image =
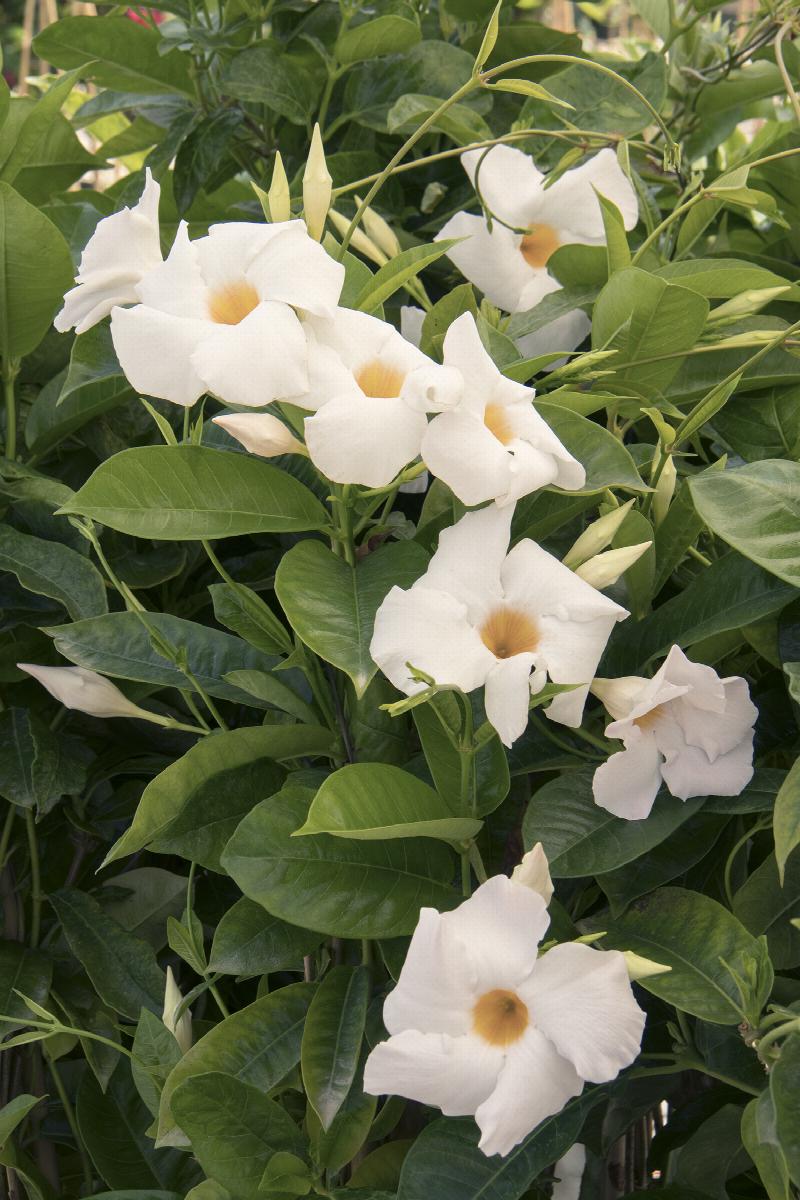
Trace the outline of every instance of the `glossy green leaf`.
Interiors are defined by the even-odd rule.
[[[415,11],[409,6],[402,5],[397,11],[376,16],[361,23],[352,25],[338,37],[335,48],[336,56],[341,63],[349,64],[371,59],[377,56],[401,53],[409,49],[420,41],[422,35]]]
[[[777,1136],[775,1111],[770,1092],[767,1088],[758,1098],[751,1100],[744,1110],[741,1121],[741,1136],[746,1150],[755,1164],[769,1200],[791,1200],[790,1182],[785,1159]]]
[[[15,97],[0,133],[0,179],[14,186],[18,192],[33,203],[41,203],[61,186],[66,187],[87,170],[103,164],[103,159],[89,154],[81,144],[60,111],[77,80],[77,72],[71,72],[58,78],[38,100],[27,97]]]
[[[243,584],[224,582],[210,585],[209,589],[214,607],[214,614],[219,623],[246,640],[258,649],[268,654],[279,654],[289,652],[294,648],[290,634],[258,593]]]
[[[101,22],[91,16],[66,16],[43,29],[35,38],[34,52],[45,61],[64,69],[81,67],[85,77],[93,79],[99,86],[140,94],[173,92],[194,95],[189,72],[189,56],[174,49],[167,55],[159,54],[159,47],[163,44],[161,36],[148,26],[130,23],[125,16],[105,16]]]
[[[35,809],[40,816],[49,812],[63,795],[80,795],[86,782],[91,755],[81,743],[65,734],[55,738],[48,722],[27,709],[10,708],[0,713],[0,795],[23,808]]]
[[[324,510],[313,494],[293,477],[260,459],[199,446],[143,446],[126,450],[103,462],[64,508],[63,513],[77,513],[134,536],[171,540],[194,540],[230,537],[247,533],[292,532],[321,528],[327,520]]]
[[[429,703],[413,708],[413,719],[435,787],[444,800],[456,811],[460,801],[461,789],[461,756],[445,732],[439,718]],[[475,757],[475,813],[480,817],[492,812],[505,800],[510,788],[509,766],[505,748],[495,732],[482,744]],[[452,695],[446,693],[438,695],[434,702],[439,712],[449,718],[453,729],[460,727],[461,716],[458,710],[458,703]]]
[[[619,440],[600,425],[568,409],[549,403],[537,403],[536,408],[570,453],[586,468],[586,481],[582,492],[596,492],[612,487],[621,487],[634,491],[644,491],[646,488],[629,453]]]
[[[5,940],[0,942],[0,1014],[11,1017],[17,1020],[2,1023],[3,1034],[9,1034],[25,1026],[27,1017],[33,1015],[18,993],[27,996],[38,1004],[45,1006],[49,993],[53,967],[52,961],[40,952],[30,949],[18,941]]]
[[[43,338],[73,279],[72,261],[66,241],[52,222],[24,199],[8,183],[0,182],[0,358],[14,360],[31,352]],[[30,246],[36,246],[37,254],[31,257]]]
[[[279,48],[273,41],[258,43],[243,50],[235,56],[223,75],[222,88],[224,92],[241,100],[259,103],[295,124],[305,125],[314,111],[319,90],[303,60]]]
[[[101,615],[108,611],[105,584],[99,572],[87,558],[65,545],[25,534],[4,523],[0,528],[0,571],[11,571],[28,591],[55,599],[64,606],[72,619],[76,621]]]
[[[770,855],[756,867],[733,896],[733,912],[747,929],[755,935],[766,934],[771,960],[776,970],[783,971],[800,965],[800,930],[791,924],[791,919],[800,915],[800,854],[793,854],[785,865],[783,876],[779,878],[775,855]]]
[[[303,1035],[301,1050],[301,1066],[304,1085],[308,1099],[320,1120],[323,1130],[328,1130],[346,1098],[356,1075],[371,989],[370,971],[365,967],[336,966],[325,976],[311,1003]]]
[[[792,852],[800,843],[800,759],[796,760],[781,786],[775,801],[774,822],[775,853],[780,880],[782,884],[787,861]]]
[[[797,1119],[798,1108],[800,1104],[800,1034],[794,1033],[782,1044],[780,1057],[771,1070],[769,1077],[769,1088],[775,1112],[775,1133],[786,1163],[791,1181],[796,1185],[800,1184],[800,1130]]]
[[[406,283],[415,278],[420,272],[443,256],[460,239],[446,239],[434,243],[415,246],[403,251],[380,268],[358,296],[353,307],[370,313],[381,305]]]
[[[747,291],[778,287],[789,283],[783,277],[761,266],[740,259],[718,258],[697,258],[670,262],[658,268],[653,272],[656,276],[678,284],[710,299],[728,299]]]
[[[158,1116],[161,1093],[168,1074],[180,1060],[183,1053],[174,1035],[166,1026],[161,1017],[143,1007],[136,1028],[132,1049],[134,1057],[131,1061],[131,1070],[133,1081],[141,1099],[152,1116]]]
[[[800,387],[776,387],[754,395],[734,394],[711,421],[714,430],[724,443],[749,463],[763,459],[787,458],[796,461],[800,458]]]
[[[242,897],[222,917],[216,926],[208,965],[213,972],[243,976],[263,975],[282,970],[299,969],[304,956],[313,952],[322,940],[321,935],[280,920],[246,897]]]

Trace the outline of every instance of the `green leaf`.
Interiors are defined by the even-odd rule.
[[[706,473],[690,481],[694,502],[699,514],[712,531],[744,555],[781,579],[795,586],[800,586],[800,551],[796,537],[800,513],[800,464],[778,460],[767,460],[722,472]]]
[[[622,916],[608,922],[603,918],[592,919],[605,932],[604,947],[632,951],[671,968],[670,972],[640,980],[641,986],[677,1008],[711,1023],[726,1025],[737,1025],[743,1020],[740,995],[729,968],[745,979],[761,962],[758,942],[728,910],[707,895],[668,886],[645,896]]]
[[[265,801],[244,818],[226,847],[221,863],[243,892],[276,916],[291,922],[302,919],[303,926],[336,936],[360,938],[390,937],[413,932],[422,905],[447,910],[458,904],[458,896],[450,886],[454,865],[451,851],[428,838],[377,842],[348,840],[323,834],[299,839],[291,835],[305,821],[311,795],[294,785]]]
[[[278,1151],[303,1152],[304,1140],[296,1124],[283,1108],[256,1088],[228,1074],[211,1072],[191,1075],[175,1088],[171,1100],[173,1114],[192,1144],[193,1151],[205,1173],[227,1188],[233,1200],[250,1200],[255,1196],[263,1173],[271,1157]]]
[[[284,555],[275,576],[276,594],[295,632],[318,655],[347,674],[353,682],[358,696],[363,694],[377,669],[369,653],[376,611],[392,586],[407,588],[425,571],[429,557],[417,543],[406,541],[386,544],[351,567],[320,542],[309,539],[300,542]]]
[[[240,100],[264,104],[271,111],[298,125],[305,125],[315,110],[320,89],[308,70],[308,62],[279,48],[273,41],[256,44],[242,51],[235,56],[223,75],[221,86],[224,92]]]
[[[267,1092],[281,1081],[299,1062],[302,1030],[314,989],[311,985],[300,983],[278,989],[262,997],[219,1023],[187,1052],[168,1077],[161,1099],[158,1139],[160,1145],[185,1144],[171,1110],[171,1097],[180,1084],[191,1077],[217,1072],[249,1085],[261,1092]]]
[[[465,312],[471,312],[473,317],[477,317],[478,311],[472,284],[466,283],[453,289],[440,299],[425,315],[422,326],[420,341],[420,347],[425,354],[435,353],[440,359],[444,337],[453,321]]]
[[[195,96],[189,72],[190,57],[174,48],[168,55],[161,55],[160,49],[164,44],[162,37],[148,26],[131,22],[124,16],[111,15],[99,20],[90,16],[66,16],[43,29],[34,40],[34,53],[44,61],[66,70],[81,67],[83,77],[92,79],[101,87],[140,94],[174,92]]]
[[[239,108],[223,108],[202,119],[183,142],[175,159],[173,175],[173,191],[176,207],[180,216],[185,214],[198,195],[225,162],[227,154],[244,119]],[[232,165],[231,174],[235,168],[233,160],[228,158]]]
[[[596,300],[598,289],[592,286],[585,286],[581,288],[563,288],[547,295],[534,307],[524,312],[512,314],[504,330],[513,340],[541,329],[561,317],[569,314],[575,310],[591,304]]]
[[[627,449],[608,430],[588,419],[559,405],[541,402],[534,406],[572,455],[585,466],[586,481],[581,493],[602,491],[610,487],[621,487],[635,491],[645,491],[646,488]]]
[[[0,713],[0,794],[20,807],[37,810],[39,815],[48,813],[63,795],[79,795],[85,786],[90,756],[80,743],[66,735],[55,737],[47,722],[34,713],[24,709],[10,708]]]
[[[305,486],[288,474],[258,458],[199,446],[183,445],[139,447],[125,450],[102,463],[61,512],[83,514],[125,534],[159,540],[192,540],[224,538],[248,533],[291,532],[322,528],[328,520],[322,505]]]
[[[800,1131],[797,1120],[797,1115],[800,1104],[800,1035],[795,1033],[782,1044],[780,1057],[771,1069],[769,1077],[769,1088],[775,1112],[775,1132],[786,1163],[791,1181],[795,1184],[800,1184]]]
[[[420,41],[422,36],[417,15],[410,6],[401,5],[397,11],[384,14],[351,26],[340,35],[335,45],[334,53],[341,64],[349,64],[372,59],[376,57],[404,52]]]
[[[668,263],[656,269],[653,274],[697,293],[709,299],[729,299],[743,292],[783,286],[790,282],[781,276],[765,268],[743,260],[722,258],[698,258]]]
[[[0,180],[16,185],[21,192],[25,187],[19,187],[18,176],[35,159],[46,162],[47,154],[45,148],[52,130],[56,128],[61,108],[67,99],[78,77],[78,72],[70,72],[55,81],[35,103],[15,101],[13,118],[5,124],[0,142]],[[87,165],[95,165],[96,160],[83,151],[84,158],[90,159]],[[67,126],[67,135],[74,139],[72,131]],[[6,142],[10,142],[7,155],[5,151]],[[17,113],[22,118],[20,122],[16,121]]]
[[[299,836],[323,833],[356,840],[379,840],[415,837],[430,837],[450,841],[467,841],[479,832],[483,822],[472,818],[456,816],[436,792],[414,776],[397,767],[378,763],[360,763],[344,766],[326,779],[313,800],[305,823],[293,836]]]
[[[774,823],[775,854],[780,882],[783,886],[786,865],[788,858],[800,843],[800,759],[797,758],[781,786],[775,801]]]
[[[280,787],[285,775],[277,760],[325,753],[333,745],[333,735],[323,728],[288,725],[247,727],[216,733],[197,742],[184,756],[173,763],[145,787],[132,824],[107,854],[104,865],[148,847],[158,853],[177,853],[219,871],[219,856],[241,818],[266,795]]]
[[[413,718],[437,792],[454,808],[459,805],[461,788],[461,756],[452,744],[431,704],[424,704],[413,709]],[[476,812],[479,817],[494,811],[505,800],[510,787],[509,767],[505,749],[497,733],[492,733],[488,740],[482,744],[475,758],[475,782]],[[452,729],[460,728],[461,717],[458,708],[458,703],[452,695],[440,694],[433,702],[440,713],[445,715]]]
[[[0,182],[0,359],[11,360],[21,358],[36,347],[47,331],[66,291],[71,285],[73,277],[73,264],[66,241],[52,222],[24,199],[8,183]],[[36,246],[38,252],[33,257],[30,252],[31,246]]]
[[[348,1095],[356,1074],[364,1031],[371,988],[370,969],[363,967],[335,966],[325,977],[311,1003],[303,1035],[301,1050],[301,1065],[303,1081],[308,1099],[318,1116],[324,1131],[328,1130]]]
[[[614,870],[633,860],[659,844],[700,809],[702,802],[698,800],[683,802],[667,794],[659,795],[648,820],[630,821],[616,817],[595,803],[592,792],[593,767],[565,773],[545,784],[534,793],[523,819],[523,840],[529,850],[537,841],[542,843],[548,858],[551,874],[555,878],[571,878],[595,875]]]
[[[44,1005],[48,997],[52,974],[52,962],[41,953],[27,948],[18,941],[0,941],[0,1014],[16,1018],[16,1022],[2,1022],[2,1037],[24,1027],[32,1012],[18,993],[28,997],[39,1005]]]
[[[475,71],[480,72],[493,50],[497,41],[502,4],[502,0],[499,0],[492,13],[478,51],[475,57]]]
[[[261,651],[268,654],[279,654],[291,652],[293,645],[291,637],[279,619],[257,593],[243,584],[224,582],[210,585],[209,589],[217,621]]]
[[[744,1146],[756,1166],[762,1183],[770,1200],[791,1200],[791,1191],[787,1166],[777,1135],[775,1110],[770,1092],[767,1088],[758,1098],[752,1099],[743,1111],[741,1123],[741,1135]]]
[[[216,927],[208,966],[211,971],[242,976],[264,975],[281,970],[299,970],[304,956],[313,952],[322,940],[321,935],[280,920],[269,913],[260,905],[243,896],[222,917]]]
[[[158,867],[144,866],[105,879],[100,899],[104,910],[125,929],[146,941],[158,952],[166,943],[165,923],[168,917],[180,917],[185,904],[186,877]]]
[[[792,925],[791,920],[800,910],[800,855],[793,855],[786,865],[782,878],[779,877],[775,856],[771,854],[754,869],[733,897],[732,910],[745,927],[754,935],[766,934],[771,960],[776,970],[783,971],[800,965],[800,930]]]
[[[49,896],[72,952],[82,965],[103,1001],[117,1012],[136,1021],[143,1006],[158,1014],[163,1010],[165,981],[163,973],[158,966],[152,948],[140,939],[129,933],[103,911],[99,904],[89,895],[71,888],[62,888]]]
[[[796,461],[800,456],[800,387],[777,387],[756,395],[733,394],[722,409],[711,418],[714,431],[724,444],[749,462],[765,459],[788,458]]]
[[[64,606],[72,619],[77,621],[107,613],[108,607],[104,582],[99,572],[87,558],[65,545],[25,534],[6,524],[0,527],[0,570],[12,572],[28,591],[55,599]]]
[[[733,1176],[738,1176],[750,1167],[750,1161],[741,1141],[741,1107],[728,1103],[715,1112],[695,1130],[684,1144],[680,1147],[674,1177],[675,1185],[690,1190],[698,1191],[726,1200],[729,1194],[725,1188],[725,1182]]]
[[[307,1125],[312,1147],[312,1153],[321,1166],[334,1173],[353,1161],[362,1151],[373,1124],[377,1105],[377,1097],[364,1094],[362,1084],[362,1072],[360,1071],[341,1108],[327,1131],[323,1130],[313,1109],[309,1108],[307,1115]],[[359,1200],[359,1195],[348,1190],[344,1193],[348,1200]]]
[[[225,677],[226,681],[270,707],[292,715],[299,721],[313,725],[317,724],[318,716],[314,709],[274,673],[246,670],[230,672]]]
[[[133,1080],[140,1097],[152,1116],[158,1116],[161,1093],[168,1074],[180,1060],[183,1053],[174,1035],[165,1025],[162,1018],[144,1007],[140,1013],[132,1047],[131,1071]]]
[[[605,234],[609,276],[630,266],[631,260],[631,253],[622,216],[617,206],[595,189],[602,216]]]
[[[411,133],[425,121],[436,115],[430,128],[443,133],[457,144],[466,145],[491,138],[491,129],[473,107],[462,103],[455,103],[442,112],[438,112],[442,103],[437,96],[416,92],[407,92],[399,97],[392,106],[387,115],[387,125],[389,132],[396,135]]]
[[[359,294],[353,307],[368,312],[372,312],[387,300],[400,288],[419,274],[422,270],[442,257],[459,239],[446,239],[433,243],[415,246],[403,251],[379,269]]]
[[[32,1109],[42,1101],[43,1097],[38,1097],[27,1094],[20,1094],[15,1097],[0,1110],[0,1149],[4,1146],[13,1131],[25,1118]]]

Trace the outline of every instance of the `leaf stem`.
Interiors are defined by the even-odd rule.
[[[94,1186],[94,1175],[90,1159],[78,1128],[74,1109],[65,1089],[63,1081],[54,1060],[45,1052],[48,1068],[52,1078],[68,1124],[72,1133],[80,1157],[86,1196],[90,1196]]]
[[[35,827],[34,815],[32,809],[26,809],[25,814],[25,820],[31,867],[31,918],[30,945],[33,950],[38,946],[40,937],[42,901],[40,867],[38,844]]]
[[[14,382],[19,369],[19,364],[14,360],[9,360],[4,364],[3,375],[3,387],[5,403],[6,426],[5,435],[5,457],[12,462],[16,459],[17,425],[17,414]]]

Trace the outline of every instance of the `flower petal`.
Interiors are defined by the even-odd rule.
[[[447,1116],[472,1115],[493,1089],[503,1062],[503,1052],[472,1036],[454,1038],[443,1034],[407,1030],[379,1043],[372,1051],[365,1064],[363,1090],[370,1095],[400,1095],[438,1108]]]
[[[407,1029],[460,1036],[468,1034],[472,1025],[472,1009],[475,997],[476,974],[457,939],[448,935],[440,914],[434,909],[422,908],[397,984],[386,998],[383,1013],[384,1024],[390,1034],[397,1034]]]
[[[657,732],[660,748],[666,759],[660,771],[671,795],[683,800],[705,795],[734,796],[739,794],[753,777],[753,734],[751,730],[738,746],[726,754],[719,755],[712,763],[703,750],[684,742],[680,746],[677,729],[670,738],[671,746],[666,747],[662,721]]]
[[[536,963],[537,948],[549,925],[549,918],[543,897],[531,889],[521,887],[505,876],[499,875],[490,878],[455,910],[442,914],[441,918],[446,934],[459,941],[475,975],[477,995],[495,989],[508,989],[518,991]]]
[[[475,1118],[481,1130],[480,1149],[488,1156],[497,1154],[506,1155],[544,1120],[562,1109],[567,1102],[582,1091],[583,1081],[575,1071],[570,1061],[558,1053],[552,1042],[536,1026],[529,1026],[523,1038],[510,1048],[493,1092],[477,1109]]]
[[[485,687],[485,709],[487,718],[499,735],[504,745],[510,747],[527,729],[530,699],[530,676],[535,654],[523,653],[496,662],[487,677]]]
[[[630,734],[626,741],[626,749],[610,756],[608,760],[597,768],[593,778],[593,792],[595,803],[617,816],[627,820],[643,820],[649,815],[662,781],[661,770],[662,759],[653,732],[642,732],[632,725]]]
[[[495,659],[468,620],[465,605],[447,592],[416,586],[407,591],[394,587],[383,601],[376,615],[370,654],[385,675],[398,689],[410,695],[424,688],[425,684],[415,680],[409,672],[408,663],[434,678],[440,684],[458,686],[467,693],[482,685]]]
[[[287,223],[266,224],[261,222],[226,222],[211,225],[206,236],[197,239],[194,243],[203,276],[207,286],[213,289],[245,276],[252,262],[271,240],[290,227]],[[300,227],[303,223],[298,221],[291,223]]]
[[[539,221],[552,223],[562,230],[562,241],[579,240],[584,238],[605,240],[602,213],[596,191],[615,204],[622,214],[625,230],[633,229],[638,220],[638,200],[635,191],[619,165],[615,152],[606,147],[582,165],[567,172],[542,192],[540,205],[536,214]]]
[[[538,169],[528,154],[509,146],[497,145],[487,150],[479,149],[465,152],[461,157],[461,163],[474,186],[477,178],[479,192],[489,210],[507,224],[518,227],[527,227],[538,203],[545,177]]]
[[[580,1143],[575,1143],[563,1157],[556,1162],[554,1169],[555,1183],[552,1191],[551,1200],[579,1200],[581,1185],[586,1163],[586,1147]]]
[[[524,311],[532,307],[550,291],[556,290],[559,286],[544,269],[538,270],[530,267],[519,250],[522,237],[496,223],[490,233],[483,217],[460,213],[449,220],[435,239],[452,238],[466,239],[450,249],[446,254],[462,274],[480,289],[491,302],[508,312]]]
[[[421,456],[430,471],[444,482],[465,505],[474,506],[507,494],[510,485],[511,456],[502,444],[489,430],[481,419],[467,412],[451,412],[439,413],[427,427],[421,444]]]
[[[426,425],[425,414],[412,409],[400,397],[378,398],[365,396],[357,388],[346,394],[340,395],[323,404],[314,415],[305,420],[305,438],[310,455],[316,466],[332,481],[343,484],[356,483],[371,487],[381,487],[389,484],[408,463],[418,457]]]
[[[554,892],[554,888],[549,869],[549,863],[541,843],[537,842],[523,857],[521,861],[514,869],[511,876],[512,882],[529,888],[541,895],[546,905],[550,903]]]
[[[200,269],[195,244],[189,241],[187,222],[181,221],[172,247],[166,260],[147,273],[136,288],[139,299],[148,307],[177,316],[209,321],[210,317],[207,301],[207,289]]]
[[[514,406],[513,411],[509,415],[519,438],[524,439],[543,454],[553,457],[553,483],[566,490],[576,490],[584,487],[586,480],[586,472],[582,464],[572,456],[551,428],[531,404],[527,403]]]
[[[624,956],[619,951],[600,951],[579,943],[558,945],[538,959],[529,983],[520,992],[529,1007],[533,1021],[571,1063],[582,1079],[597,1083],[609,1081],[634,1060],[640,1049],[645,1016],[633,997]]]
[[[208,322],[188,319],[161,312],[142,304],[130,309],[114,308],[111,315],[111,331],[114,348],[123,371],[131,385],[137,392],[189,407],[207,390],[206,384],[193,365],[193,354],[207,335]]]
[[[400,330],[403,337],[418,348],[421,341],[422,328],[426,315],[425,311],[417,306],[403,305],[400,310]]]
[[[570,352],[577,348],[591,330],[591,322],[582,309],[576,309],[533,332],[522,336],[516,339],[516,344],[521,354],[527,358],[532,358],[557,350]],[[566,360],[557,360],[544,369],[550,371],[561,365]]]
[[[274,400],[296,395],[307,387],[308,381],[306,365],[307,343],[297,316],[289,306],[270,301],[262,302],[236,325],[208,324],[206,336],[193,354],[193,364],[209,390],[227,403],[249,407],[261,407]]]
[[[344,282],[345,272],[344,265],[335,261],[320,244],[309,236],[302,222],[290,222],[272,238],[253,260],[247,271],[247,278],[257,289],[262,298],[286,303],[321,317],[332,316],[337,306]]]
[[[438,546],[425,575],[415,586],[438,589],[458,598],[470,611],[470,616],[478,619],[485,613],[487,606],[502,599],[500,576],[507,552],[512,514],[510,509],[490,505],[478,511],[468,513],[457,522],[440,533]]]

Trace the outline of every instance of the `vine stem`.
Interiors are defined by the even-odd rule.
[[[782,25],[776,37],[774,44],[774,51],[777,65],[786,91],[797,121],[800,125],[800,99],[794,87],[784,61],[782,49],[783,39],[793,26],[793,22],[789,20]]]
[[[25,822],[29,848],[31,871],[31,895],[32,907],[30,939],[30,945],[33,950],[38,946],[40,937],[42,901],[39,853],[33,811],[29,809],[25,811]]]
[[[48,1068],[52,1078],[68,1124],[73,1135],[80,1158],[85,1187],[85,1195],[90,1197],[94,1184],[94,1177],[91,1163],[84,1143],[79,1131],[73,1106],[68,1096],[60,1074],[53,1059],[46,1055]]]
[[[17,366],[12,360],[4,365],[3,378],[3,387],[5,403],[6,425],[5,450],[5,457],[11,461],[16,459],[16,449],[17,415],[14,383],[17,372]]]

